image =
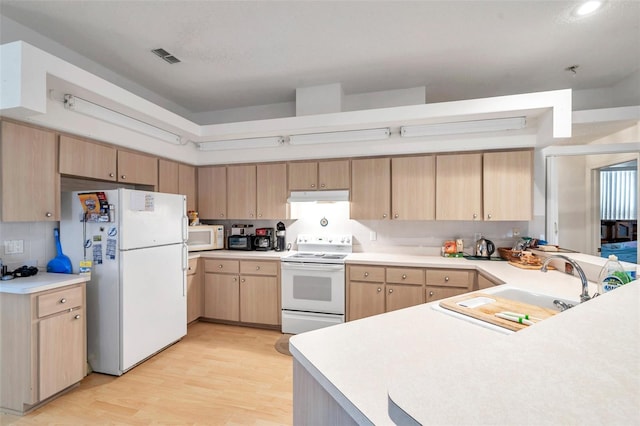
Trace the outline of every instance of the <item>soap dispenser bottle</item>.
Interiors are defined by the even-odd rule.
[[[598,293],[603,294],[627,283],[631,282],[631,278],[623,268],[616,255],[610,254],[607,261],[601,270],[598,280]]]

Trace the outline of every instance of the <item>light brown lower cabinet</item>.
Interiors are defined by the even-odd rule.
[[[347,264],[347,322],[362,318],[466,293],[474,289],[476,271],[470,270],[434,268],[421,268],[373,265]]]
[[[499,282],[491,278],[486,276],[481,273],[477,273],[477,290],[481,290],[494,287],[497,285],[503,284],[501,283],[503,282]]]
[[[203,316],[203,310],[204,288],[202,275],[199,258],[189,259],[189,262],[187,272],[187,323],[192,322]]]
[[[348,281],[347,286],[347,320],[349,321],[424,303],[424,271],[420,268],[405,268],[363,265],[347,265],[347,272]]]
[[[218,259],[204,259],[204,315],[205,319],[270,326],[278,326],[281,322],[280,295],[280,261],[265,261]]]
[[[86,353],[85,284],[83,283],[31,294],[18,294],[0,293],[0,359],[2,359],[2,373],[0,377],[0,405],[3,411],[19,414],[23,414],[52,396],[81,381],[86,374],[87,357]]]

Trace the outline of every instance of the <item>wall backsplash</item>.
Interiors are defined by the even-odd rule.
[[[23,265],[34,266],[38,267],[41,271],[45,271],[47,263],[56,255],[55,245],[53,238],[53,229],[58,226],[58,222],[0,222],[0,257],[4,263],[8,265],[8,269],[12,270]],[[19,254],[6,254],[4,244],[8,240],[24,240],[23,253]]]
[[[479,233],[491,240],[498,246],[512,246],[516,239],[512,234],[513,228],[518,228],[523,236],[528,233],[528,222],[419,221],[395,221],[391,220],[369,221],[357,221],[349,219],[349,202],[338,202],[334,203],[294,203],[291,207],[291,215],[297,219],[282,220],[287,230],[287,242],[292,244],[292,249],[296,250],[295,239],[299,233],[353,234],[355,252],[386,252],[432,255],[438,255],[443,241],[463,237],[466,252],[471,254],[473,249],[474,234]],[[53,229],[58,226],[58,222],[28,222],[24,223],[0,222],[0,258],[8,265],[10,270],[25,264],[37,266],[44,272],[47,262],[55,256],[55,245],[53,239]],[[4,254],[4,240],[24,240],[24,250],[22,254]],[[235,223],[252,223],[256,227],[274,227],[278,221],[261,221],[234,220],[218,222],[228,229]],[[324,217],[329,221],[324,228],[320,223]]]
[[[296,219],[282,220],[287,229],[287,242],[292,244],[292,249],[296,249],[295,240],[299,233],[323,234],[352,234],[354,239],[354,252],[388,252],[412,254],[439,255],[443,241],[463,237],[466,253],[472,254],[475,234],[479,233],[491,240],[498,246],[511,247],[518,238],[512,235],[513,229],[517,228],[522,236],[527,235],[529,222],[436,221],[397,221],[391,220],[369,221],[357,221],[349,219],[349,202],[337,202],[333,203],[291,203],[291,217]],[[278,221],[260,221],[238,220],[236,221],[217,221],[228,229],[233,223],[252,223],[256,227],[274,227]],[[320,223],[323,218],[327,219],[328,225],[324,228]],[[375,233],[375,240],[372,240],[372,233]]]

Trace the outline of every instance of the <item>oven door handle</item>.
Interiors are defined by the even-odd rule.
[[[339,264],[337,265],[324,265],[308,263],[290,263],[284,262],[280,264],[282,269],[292,270],[311,271],[340,271],[344,270],[344,265]]]

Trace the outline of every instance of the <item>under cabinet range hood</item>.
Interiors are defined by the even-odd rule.
[[[290,196],[287,200],[288,203],[299,202],[326,202],[349,201],[349,190],[330,190],[328,191],[291,191]]]

